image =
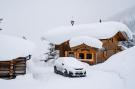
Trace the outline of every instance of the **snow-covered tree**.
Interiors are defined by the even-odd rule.
[[[27,40],[27,38],[25,36],[21,37],[25,40]]]
[[[57,57],[57,51],[55,49],[55,45],[53,43],[49,43],[50,48],[49,46],[48,51],[50,52],[44,53],[48,56],[47,57],[45,61],[46,62],[52,59],[56,59]]]
[[[0,18],[0,24],[1,22],[1,21],[4,19]],[[0,30],[2,30],[1,27]]]
[[[135,46],[135,39],[131,39],[133,40],[123,41],[120,42],[121,45],[126,47],[129,48]]]

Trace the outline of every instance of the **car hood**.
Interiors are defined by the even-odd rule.
[[[79,62],[75,62],[65,63],[65,66],[71,68],[77,69],[80,68],[84,68],[85,66],[82,62],[78,61]]]

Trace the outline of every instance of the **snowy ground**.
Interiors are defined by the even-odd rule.
[[[90,66],[86,65],[87,73],[87,77],[76,78],[72,78],[64,77],[60,75],[58,75],[53,72],[53,68],[50,64],[46,64],[42,62],[36,61],[33,62],[32,60],[28,62],[28,71],[26,75],[24,76],[19,76],[15,79],[11,80],[6,80],[0,79],[1,88],[4,89],[45,89],[135,89],[135,84],[134,86],[135,79],[134,74],[135,76],[135,67],[134,62],[135,62],[134,58],[135,52],[135,47],[133,47],[129,49],[119,53],[113,56],[104,63],[98,65],[92,66]]]
[[[28,74],[24,76],[20,76],[13,80],[0,80],[1,86],[4,89],[9,89],[10,86],[10,89],[91,89],[89,88],[94,89],[124,89],[123,86],[124,86],[123,82],[119,77],[117,74],[114,74],[101,71],[98,71],[94,69],[88,69],[87,76],[88,77],[76,78],[72,78],[64,77],[60,75],[54,74],[53,69],[52,67],[48,67],[44,68],[44,73],[35,73],[35,75],[33,74]],[[8,86],[4,85],[7,84]]]

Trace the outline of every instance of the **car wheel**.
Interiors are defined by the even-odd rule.
[[[57,75],[58,73],[58,71],[56,66],[54,66],[54,71]]]
[[[68,75],[68,73],[66,69],[65,70],[63,74],[66,78]]]

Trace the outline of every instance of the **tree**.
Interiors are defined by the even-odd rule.
[[[120,42],[121,45],[126,47],[129,48],[135,46],[135,39],[131,39],[133,40],[123,41]]]
[[[0,24],[1,22],[1,21],[4,19],[0,18]]]
[[[101,23],[102,21],[100,18],[99,22]]]
[[[74,20],[71,20],[71,25],[73,26],[75,22]]]
[[[25,36],[21,37],[25,40],[27,40],[27,38]]]
[[[56,59],[58,56],[57,57],[58,54],[56,50],[55,49],[55,45],[53,43],[49,43],[50,48],[49,46],[48,51],[50,52],[44,53],[48,56],[47,57],[45,61],[46,62],[52,59]]]
[[[1,21],[4,19],[0,18],[0,24],[1,22]],[[0,30],[2,30],[1,27]]]

